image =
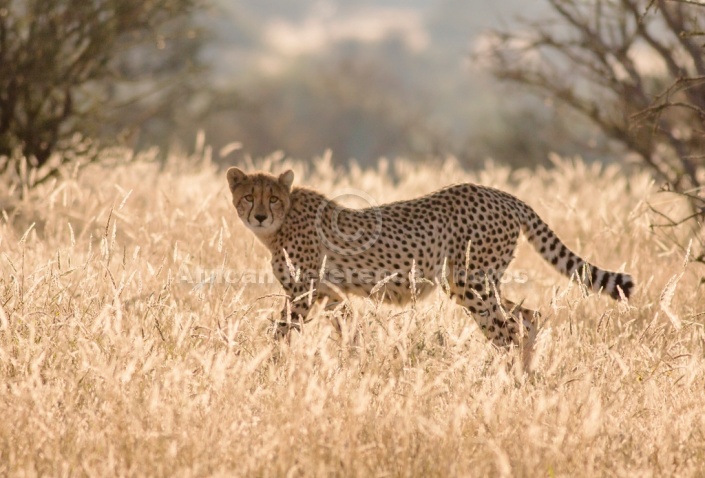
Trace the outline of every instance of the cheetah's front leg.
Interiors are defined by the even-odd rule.
[[[279,339],[286,337],[293,330],[302,331],[303,324],[308,322],[307,318],[313,303],[317,300],[318,294],[318,281],[311,280],[306,283],[302,281],[291,284],[282,284],[285,288],[287,295],[286,303],[281,311],[279,320],[276,324],[275,337]]]

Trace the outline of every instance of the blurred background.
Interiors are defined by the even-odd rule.
[[[223,161],[233,161],[247,154],[257,157],[280,151],[288,156],[306,160],[331,150],[334,163],[345,166],[352,160],[365,167],[382,157],[420,159],[453,155],[466,165],[479,165],[489,158],[516,166],[544,163],[550,151],[600,158],[600,137],[582,121],[567,126],[549,102],[500,84],[473,55],[486,29],[499,26],[510,28],[517,17],[540,18],[546,7],[541,1],[499,0],[495,2],[468,2],[460,0],[207,0],[88,0],[0,0],[0,76],[0,105],[11,119],[0,125],[0,156],[24,155],[40,167],[54,154],[88,154],[92,146],[77,147],[77,143],[89,138],[92,145],[118,143],[140,151],[157,146],[163,158],[175,149],[189,153],[200,130]]]
[[[193,137],[193,127],[204,128],[208,142],[218,147],[233,141],[241,142],[243,150],[259,157],[277,150],[298,158],[310,158],[332,149],[334,162],[345,163],[352,159],[362,165],[375,164],[380,157],[422,158],[453,155],[466,164],[481,164],[487,157],[514,165],[545,163],[548,152],[578,153],[555,114],[542,100],[514,91],[496,80],[472,57],[484,31],[499,25],[511,26],[516,17],[539,17],[544,6],[538,1],[500,0],[496,2],[468,2],[461,0],[322,0],[273,0],[254,2],[217,0],[200,22],[211,38],[202,51],[204,62],[212,69],[203,84],[210,101],[194,99],[194,110],[189,117],[200,116],[202,120],[185,123],[179,137]],[[589,131],[575,131],[585,144],[597,144]],[[155,139],[145,136],[140,139],[145,144],[154,143]]]
[[[62,173],[60,167],[78,158],[97,160],[105,146],[122,145],[135,152],[153,149],[162,159],[173,152],[188,153],[203,142],[212,146],[223,163],[279,152],[305,161],[331,150],[335,165],[372,165],[381,157],[417,160],[453,156],[465,167],[481,166],[488,159],[515,167],[546,164],[551,152],[601,161],[630,160],[652,170],[656,177],[683,191],[702,185],[705,105],[705,64],[701,5],[685,0],[499,0],[492,2],[441,0],[0,0],[0,175],[10,171],[22,184],[35,184]],[[20,177],[32,168],[45,173],[37,179]]]

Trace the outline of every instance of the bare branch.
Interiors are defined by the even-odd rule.
[[[694,10],[705,7],[705,3],[686,0],[651,0],[645,5],[640,0],[595,1],[587,3],[576,0],[547,0],[554,20],[525,24],[527,29],[496,33],[487,53],[493,73],[499,78],[517,83],[570,108],[597,126],[604,135],[638,155],[640,161],[675,192],[696,191],[682,196],[691,209],[690,213],[668,225],[673,228],[696,222],[701,230],[705,213],[702,184],[705,179],[705,73],[705,50],[693,40],[703,34],[698,14]]]

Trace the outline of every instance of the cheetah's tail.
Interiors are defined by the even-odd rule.
[[[601,290],[617,301],[620,297],[619,288],[626,299],[630,297],[634,284],[633,278],[629,274],[604,270],[588,263],[572,251],[568,249],[544,221],[529,206],[525,205],[526,213],[522,226],[524,233],[529,241],[545,260],[552,264],[559,271],[569,277],[577,272],[583,282],[595,291]]]

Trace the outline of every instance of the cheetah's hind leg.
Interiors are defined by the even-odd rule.
[[[538,320],[541,316],[540,312],[523,307],[521,303],[517,304],[506,299],[502,300],[505,311],[519,321],[523,326],[523,339],[521,340],[522,354],[522,364],[525,371],[531,374],[534,370],[534,353],[539,326]]]
[[[537,330],[537,320],[542,315],[537,311],[523,307],[521,303],[517,304],[507,299],[502,298],[503,307],[505,312],[522,323],[524,330],[524,334],[530,338],[535,338]],[[524,341],[526,344],[526,336]]]
[[[470,312],[485,336],[499,347],[506,347],[512,345],[526,345],[528,338],[535,334],[535,312],[502,298],[500,291],[493,286],[487,287],[479,283],[467,285],[463,282],[459,281],[451,286],[451,295],[455,301],[464,307]],[[501,298],[502,307],[498,304],[497,296]]]

